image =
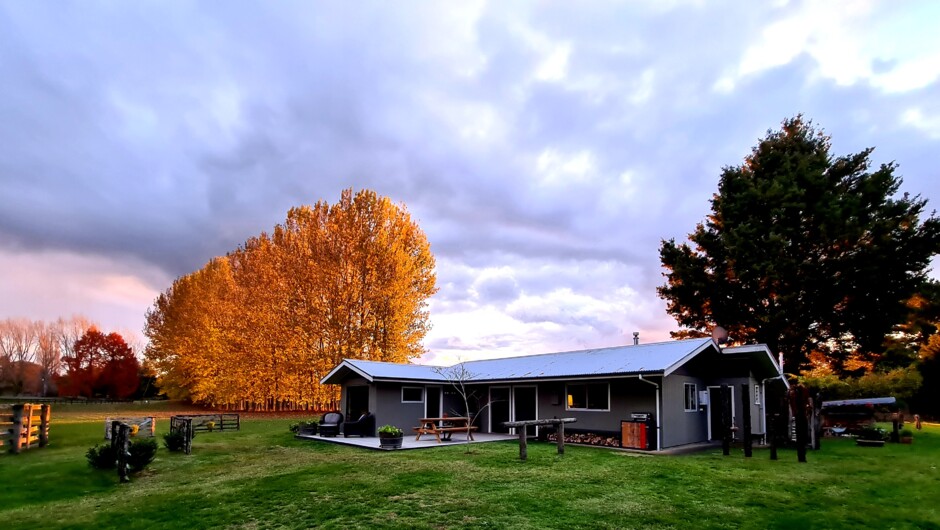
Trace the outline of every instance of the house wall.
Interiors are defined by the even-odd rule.
[[[675,373],[664,378],[662,389],[662,412],[663,448],[671,447],[707,441],[708,437],[708,418],[707,411],[699,406],[695,412],[685,412],[685,384],[696,384],[696,391],[705,390],[707,385],[704,379],[687,374]]]
[[[388,425],[397,426],[407,433],[411,432],[411,428],[417,426],[421,418],[425,417],[425,406],[426,392],[423,396],[422,403],[402,403],[402,386],[425,387],[423,384],[378,383],[374,385],[376,394],[376,403],[375,410],[377,426]]]
[[[568,417],[576,418],[577,422],[566,427],[581,430],[589,430],[619,433],[621,420],[629,420],[632,413],[647,413],[656,414],[654,387],[635,378],[620,378],[596,382],[610,382],[610,411],[598,411],[568,410],[566,406],[566,382],[541,383],[538,387],[539,418]],[[584,381],[571,381],[579,384]]]
[[[685,412],[684,407],[684,383],[695,383],[697,391],[723,384],[734,385],[734,424],[741,426],[740,384],[748,383],[752,430],[756,434],[764,432],[763,415],[764,398],[759,405],[754,403],[754,387],[761,383],[748,373],[733,377],[697,377],[683,369],[664,378],[648,377],[652,382],[660,384],[661,398],[661,447],[665,448],[708,441],[708,408],[700,406],[696,412]],[[501,387],[536,386],[538,418],[573,417],[578,421],[566,427],[576,430],[619,434],[621,421],[630,419],[632,413],[653,413],[654,435],[656,422],[656,387],[633,377],[626,377],[597,382],[608,382],[610,390],[610,409],[606,411],[582,410],[568,410],[566,406],[566,382],[521,382],[517,385],[505,384],[491,385]],[[402,386],[422,387],[435,386],[443,391],[442,413],[454,415],[464,408],[460,396],[451,386],[438,384],[369,383],[362,378],[350,378],[343,386],[341,410],[346,411],[346,387],[366,384],[370,389],[369,405],[376,417],[377,426],[389,424],[397,426],[408,432],[425,416],[427,392],[422,403],[401,403]],[[475,422],[481,432],[489,432],[489,409],[484,407],[489,394],[490,385],[472,385],[467,390],[479,400],[471,405],[471,410],[477,411],[482,408]],[[571,380],[578,384],[584,380]]]
[[[764,402],[763,395],[760,404],[755,404],[754,394],[754,390],[760,383],[751,373],[744,376],[715,378],[709,381],[709,386],[718,386],[725,384],[734,387],[733,398],[733,424],[739,428],[734,433],[734,438],[740,440],[743,424],[741,385],[747,383],[748,395],[748,407],[750,410],[751,431],[752,435],[758,436],[764,433],[765,429],[763,417],[763,404]]]

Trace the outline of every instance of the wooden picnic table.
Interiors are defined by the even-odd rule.
[[[423,434],[433,434],[438,442],[450,440],[453,432],[466,432],[470,441],[474,440],[472,433],[478,427],[469,425],[470,421],[470,417],[442,417],[440,418],[424,418],[420,419],[419,426],[413,428],[417,435],[415,439],[417,442]]]

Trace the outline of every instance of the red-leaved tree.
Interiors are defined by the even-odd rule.
[[[106,397],[114,399],[123,399],[132,396],[138,387],[139,362],[120,334],[114,333],[105,335],[96,328],[91,328],[79,339],[75,342],[73,354],[62,359],[67,371],[59,382],[60,395],[95,397]]]

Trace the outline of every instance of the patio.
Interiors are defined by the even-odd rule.
[[[381,440],[377,437],[355,437],[345,438],[341,435],[334,437],[325,437],[318,435],[297,434],[296,438],[358,447],[375,450],[386,450],[379,447]],[[415,436],[406,434],[403,439],[401,448],[396,450],[426,449],[431,448],[466,444],[468,442],[462,436],[458,436],[451,440],[438,442],[434,437],[424,437],[416,441]],[[518,440],[517,436],[504,434],[482,433],[474,433],[474,439],[469,442],[473,444],[511,440]]]

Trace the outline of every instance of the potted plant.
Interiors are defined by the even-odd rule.
[[[883,446],[887,437],[887,431],[876,426],[864,427],[861,431],[860,431],[856,440],[856,444],[860,446],[879,447]]]
[[[380,441],[380,447],[384,449],[398,449],[402,447],[403,432],[400,428],[390,425],[383,425],[378,430]]]
[[[913,439],[913,432],[909,429],[905,428],[900,431],[900,443],[905,444],[911,444]]]

